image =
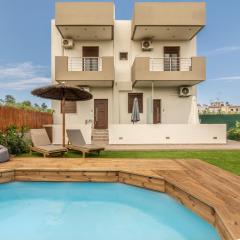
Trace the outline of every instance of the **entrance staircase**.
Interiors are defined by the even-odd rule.
[[[95,144],[107,145],[109,142],[109,134],[108,129],[92,129],[92,143]]]

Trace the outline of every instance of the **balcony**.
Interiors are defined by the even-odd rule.
[[[205,25],[206,6],[204,2],[153,2],[149,3],[145,2],[145,3],[135,3],[134,13],[132,21],[132,40],[140,40],[147,39],[167,41],[172,40],[172,41],[189,40],[193,38]]]
[[[140,57],[136,57],[132,67],[132,82],[134,87],[150,87],[154,82],[154,86],[168,87],[177,86],[192,86],[198,84],[206,79],[206,69],[205,58],[201,57],[183,58],[156,58]]]
[[[109,2],[65,2],[63,3],[56,3],[56,9],[55,24],[61,34],[63,38],[70,38],[76,40],[113,40],[114,15],[114,7],[113,3]]]
[[[70,84],[81,86],[98,87],[112,87],[114,80],[114,57],[103,57],[99,58],[97,57],[87,57],[85,58],[77,57],[55,56],[55,80],[59,82],[65,81]]]

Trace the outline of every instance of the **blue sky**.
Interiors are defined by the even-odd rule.
[[[50,82],[50,21],[54,16],[54,8],[55,0],[0,0],[0,30],[1,34],[0,43],[0,98],[2,98],[7,94],[11,94],[15,96],[18,101],[28,100],[41,103],[41,99],[31,96],[30,91],[35,87],[46,84]],[[203,83],[199,85],[199,91],[198,102],[203,103],[218,99],[236,104],[240,103],[240,32],[239,28],[240,18],[240,0],[207,0],[207,25],[198,35],[198,55],[207,56],[207,80]],[[134,0],[115,0],[117,19],[131,19]]]

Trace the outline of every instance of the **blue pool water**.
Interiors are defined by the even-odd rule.
[[[7,240],[157,240],[220,240],[214,228],[206,222],[171,198],[168,195],[135,187],[120,184],[102,183],[16,183],[0,184],[0,239]]]

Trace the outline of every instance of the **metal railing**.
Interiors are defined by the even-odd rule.
[[[149,67],[150,71],[191,71],[192,69],[192,59],[190,58],[150,58]]]
[[[102,58],[98,57],[68,57],[68,71],[102,71]]]

